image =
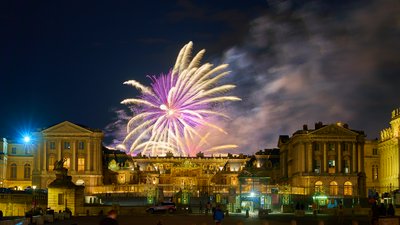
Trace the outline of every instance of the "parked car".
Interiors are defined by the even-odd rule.
[[[169,202],[163,202],[157,205],[152,206],[146,209],[146,212],[150,213],[161,212],[165,212],[172,213],[176,211],[176,208],[175,203]]]

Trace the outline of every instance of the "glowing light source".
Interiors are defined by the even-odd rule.
[[[24,135],[23,140],[25,143],[29,143],[31,140],[30,136],[25,136]]]

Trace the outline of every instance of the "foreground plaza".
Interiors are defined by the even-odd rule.
[[[208,202],[211,208],[221,204],[225,211],[232,213],[243,213],[271,212],[292,213],[296,210],[317,210],[323,215],[332,215],[338,209],[363,211],[363,215],[368,215],[368,210],[373,202],[399,205],[399,141],[400,112],[397,108],[391,113],[390,127],[382,130],[380,139],[368,139],[363,131],[352,129],[348,124],[342,123],[325,124],[318,122],[313,127],[305,125],[291,135],[281,135],[277,141],[277,148],[260,150],[251,155],[239,154],[223,154],[205,155],[201,151],[193,156],[183,156],[170,153],[163,155],[139,155],[131,156],[122,151],[108,148],[102,144],[104,135],[102,131],[65,121],[40,130],[32,134],[31,140],[26,142],[2,138],[0,146],[1,157],[0,162],[0,206],[4,216],[24,216],[26,212],[38,209],[45,210],[49,208],[57,212],[67,210],[74,216],[96,215],[114,208],[122,215],[129,215],[143,212],[148,206],[168,201],[188,210],[207,207]],[[139,207],[136,212],[132,207]]]

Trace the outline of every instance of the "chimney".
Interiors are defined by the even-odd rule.
[[[347,123],[346,122],[343,126],[344,128],[349,129],[349,127]]]
[[[319,123],[315,123],[315,128],[316,130],[323,127],[323,123],[321,122],[317,122]]]
[[[304,124],[303,126],[303,130],[306,131],[308,130],[308,128],[307,124]]]

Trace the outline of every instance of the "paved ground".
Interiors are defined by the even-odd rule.
[[[340,218],[333,216],[326,216],[320,215],[314,218],[311,214],[304,217],[294,217],[293,214],[273,214],[265,218],[260,219],[256,217],[245,218],[245,215],[230,215],[223,220],[223,225],[295,225],[292,221],[296,221],[296,225],[323,225],[319,222],[323,221],[325,225],[354,225],[352,221],[357,221],[359,225],[370,225],[369,217],[348,217]],[[141,215],[119,216],[118,219],[120,225],[157,225],[160,221],[162,225],[213,225],[214,223],[210,215],[198,215],[160,214],[139,214]],[[61,221],[57,221],[52,225],[98,225],[101,218],[99,217],[93,217],[73,217],[72,219]]]

